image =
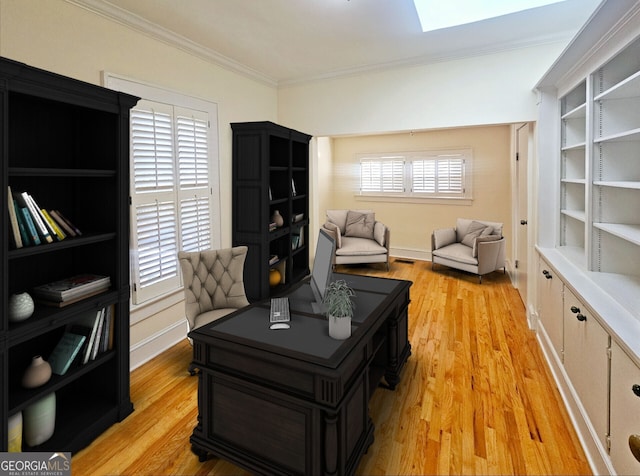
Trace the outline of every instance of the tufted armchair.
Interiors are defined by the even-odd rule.
[[[244,245],[233,248],[195,252],[188,252],[180,251],[178,255],[183,275],[185,298],[185,311],[190,331],[220,318],[232,312],[249,304],[245,294],[243,279],[244,264],[248,248]]]

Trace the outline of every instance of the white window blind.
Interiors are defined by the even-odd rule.
[[[471,198],[471,170],[472,153],[470,149],[451,150],[434,152],[410,152],[399,154],[372,154],[360,157],[360,194],[365,195],[370,195],[421,198],[439,198],[448,199]]]
[[[412,166],[412,192],[419,193],[446,196],[461,196],[465,194],[464,171],[465,162],[463,157],[458,156],[456,157],[438,157],[423,159],[416,159],[411,162]]]
[[[361,159],[361,192],[379,192],[400,193],[404,191],[404,170],[405,162],[402,157],[386,157],[378,159]]]
[[[141,100],[131,112],[132,218],[133,302],[138,304],[181,286],[177,254],[179,250],[192,251],[211,248],[211,187],[209,181],[209,122],[207,113],[150,101]]]

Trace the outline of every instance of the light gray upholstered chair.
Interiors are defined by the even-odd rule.
[[[501,268],[506,274],[506,241],[502,234],[503,223],[457,218],[455,228],[444,228],[434,230],[431,237],[432,251],[432,270],[435,264],[439,264],[476,274],[482,284],[482,276]]]
[[[220,318],[236,310],[249,305],[245,292],[243,279],[244,265],[248,249],[245,245],[232,248],[194,252],[179,251],[178,255],[183,277],[185,297],[185,313],[190,331]],[[188,369],[193,375],[193,367]]]

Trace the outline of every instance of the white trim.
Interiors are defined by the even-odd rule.
[[[186,319],[177,322],[157,332],[138,343],[130,347],[130,372],[144,364],[184,339],[186,339],[188,327]],[[185,367],[185,374],[187,371],[187,367]]]
[[[217,52],[193,41],[112,4],[102,0],[66,0],[67,2],[101,16],[147,36],[200,58],[234,72],[273,87],[277,85],[277,80]]]

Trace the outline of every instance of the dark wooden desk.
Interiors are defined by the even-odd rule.
[[[288,293],[291,312],[291,328],[286,330],[269,330],[269,302],[256,304],[190,332],[194,347],[194,365],[199,368],[198,421],[191,438],[192,450],[203,460],[212,455],[228,460],[254,473],[267,474],[353,474],[361,458],[374,440],[374,426],[369,415],[368,401],[380,382],[393,389],[398,382],[401,370],[411,352],[408,336],[408,308],[411,282],[352,275],[335,274],[333,279],[345,279],[356,291],[356,306],[351,337],[343,342],[328,337],[328,320],[311,312],[312,293],[308,283],[302,283]]]

